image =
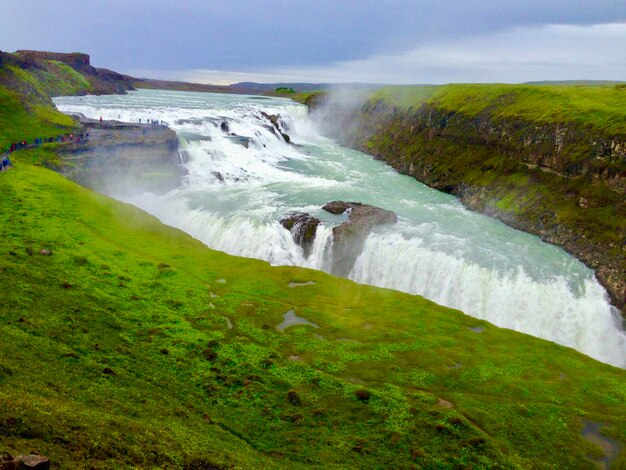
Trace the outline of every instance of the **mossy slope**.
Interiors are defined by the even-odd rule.
[[[487,324],[418,297],[367,286],[300,268],[272,268],[264,262],[234,257],[210,250],[182,232],[163,226],[152,216],[80,187],[53,172],[24,163],[34,158],[23,152],[14,169],[1,175],[0,281],[4,287],[0,303],[0,447],[16,453],[37,449],[63,468],[185,467],[190,468],[304,468],[308,466],[371,468],[453,468],[594,468],[589,456],[601,457],[602,449],[580,437],[584,421],[603,423],[603,433],[626,444],[626,372],[597,362],[567,348]],[[289,309],[320,327],[296,326],[280,332],[275,328]],[[290,288],[292,281],[316,284]]]
[[[4,152],[11,143],[26,140],[30,142],[39,137],[53,137],[76,128],[76,124],[70,117],[59,112],[55,109],[47,96],[39,94],[28,81],[23,80],[24,75],[34,79],[28,72],[20,71],[20,75],[15,75],[12,70],[0,68],[0,152]]]

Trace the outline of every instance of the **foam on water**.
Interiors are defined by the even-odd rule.
[[[332,264],[332,227],[346,218],[322,212],[321,206],[331,200],[360,201],[395,211],[400,216],[399,224],[375,230],[367,239],[349,277],[358,282],[392,288],[420,295],[490,322],[569,346],[607,363],[626,368],[626,340],[621,319],[590,270],[562,250],[542,242],[538,238],[512,229],[494,220],[468,211],[455,199],[424,186],[361,153],[346,149],[317,134],[315,123],[308,120],[305,107],[283,99],[256,100],[246,96],[174,92],[142,91],[123,96],[56,98],[57,105],[64,112],[79,112],[89,117],[137,122],[152,119],[167,122],[178,134],[187,175],[182,187],[164,196],[149,194],[124,195],[123,199],[159,217],[163,222],[181,229],[210,246],[232,254],[263,259],[275,265],[296,265],[330,271]],[[278,221],[289,212],[305,212],[322,219],[309,258],[305,258],[302,250]],[[289,145],[260,112],[281,115],[280,126],[299,146]],[[221,129],[222,122],[228,123],[228,133]]]

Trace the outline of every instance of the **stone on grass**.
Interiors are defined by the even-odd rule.
[[[295,406],[299,406],[302,402],[300,397],[298,393],[294,390],[290,390],[287,395],[288,402]]]
[[[362,389],[358,389],[355,393],[356,398],[361,401],[366,402],[368,402],[371,396],[371,394],[368,390]]]
[[[21,462],[17,467],[24,470],[49,470],[50,466],[50,462],[48,458],[44,456],[33,454],[22,456]]]

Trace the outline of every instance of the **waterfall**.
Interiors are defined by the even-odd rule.
[[[333,228],[346,218],[327,213],[320,208],[330,200],[359,201],[395,211],[400,219],[398,224],[378,227],[367,237],[348,277],[354,281],[411,292],[501,326],[544,338],[575,349],[604,362],[626,368],[626,341],[620,316],[609,304],[606,293],[589,269],[562,250],[481,215],[472,213],[450,196],[432,190],[361,153],[343,148],[319,135],[314,124],[307,120],[306,108],[288,100],[201,93],[142,91],[123,96],[56,98],[57,105],[63,112],[80,112],[91,118],[118,119],[133,122],[149,118],[165,121],[178,133],[182,159],[188,174],[182,187],[163,196],[148,193],[119,196],[216,249],[236,255],[263,259],[274,265],[294,265],[332,272]],[[279,220],[293,212],[307,213],[321,220],[308,257]],[[286,133],[296,145],[288,143],[281,134]]]

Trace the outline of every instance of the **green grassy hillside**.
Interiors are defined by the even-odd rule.
[[[0,175],[1,218],[0,281],[4,287],[0,302],[0,447],[16,453],[37,449],[63,468],[95,468],[235,466],[239,468],[329,466],[369,468],[401,468],[413,465],[431,468],[593,468],[587,456],[601,458],[602,449],[580,435],[586,422],[602,423],[602,434],[626,444],[626,372],[599,363],[569,349],[482,322],[414,296],[356,284],[318,272],[295,268],[273,268],[263,262],[233,257],[214,251],[138,210],[82,188],[52,172],[24,162],[33,156],[18,153],[15,169]],[[296,326],[280,331],[276,329],[289,309],[320,327]],[[316,284],[289,288],[291,282]]]
[[[19,67],[9,55],[9,60],[0,61],[0,152],[4,151],[11,143],[23,140],[31,142],[36,138],[54,137],[60,134],[68,132],[76,128],[74,121],[68,116],[57,111],[50,98],[51,90],[65,91],[69,94],[76,91],[78,84],[85,80],[82,76],[64,64],[58,63],[51,64],[52,69],[59,71],[58,75],[53,75],[43,70],[32,71]]]
[[[531,123],[560,123],[577,122],[603,132],[626,136],[626,85],[593,86],[545,85],[452,84],[441,86],[416,86],[386,87],[376,91],[370,97],[370,101],[382,100],[401,109],[406,109],[427,104],[446,110],[461,113],[470,117],[475,117],[487,111],[494,118],[512,118],[524,120]]]

